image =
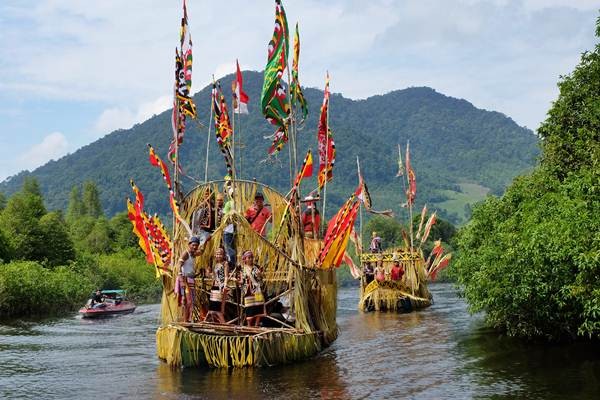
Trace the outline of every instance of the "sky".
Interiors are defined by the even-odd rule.
[[[558,95],[557,82],[560,76],[570,73],[579,61],[582,52],[593,49],[597,41],[594,35],[600,0],[327,0],[283,0],[291,30],[299,21],[301,38],[300,81],[305,86],[323,88],[326,69],[330,72],[332,91],[357,100],[413,86],[428,86],[446,95],[467,100],[479,108],[502,112],[520,125],[535,130]],[[171,107],[174,75],[174,49],[178,43],[182,0],[1,0],[0,5],[0,182],[24,169],[31,170],[74,151],[117,129],[126,129]],[[242,69],[263,70],[274,23],[274,0],[240,0],[222,1],[188,0],[188,14],[194,52],[192,93],[201,90],[210,80],[234,72],[236,57]]]

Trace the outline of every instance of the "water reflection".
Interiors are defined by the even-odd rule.
[[[216,399],[223,398],[266,399],[334,399],[407,398],[431,399],[448,398],[561,398],[600,399],[600,350],[598,345],[580,344],[561,346],[533,345],[502,337],[482,328],[481,316],[469,317],[464,303],[456,297],[450,285],[438,284],[430,287],[437,302],[429,309],[412,314],[377,313],[363,314],[356,310],[358,296],[356,290],[344,289],[339,292],[338,322],[341,334],[331,347],[318,356],[304,362],[269,368],[234,370],[198,369],[172,370],[155,357],[155,331],[158,324],[159,309],[157,305],[143,306],[130,315],[98,321],[83,320],[77,317],[39,321],[16,321],[0,326],[0,398],[65,399],[95,398]]]

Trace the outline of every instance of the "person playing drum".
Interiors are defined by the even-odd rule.
[[[242,258],[241,285],[242,289],[241,293],[244,300],[244,305],[246,317],[246,322],[248,326],[258,326],[262,317],[265,313],[264,304],[264,298],[261,287],[263,280],[262,270],[258,265],[254,264],[254,255],[252,251],[248,250],[243,253]]]
[[[205,321],[210,321],[214,322],[225,323],[224,313],[225,305],[229,290],[227,283],[229,276],[229,266],[226,260],[224,248],[220,247],[215,251],[213,271],[213,284],[210,292],[209,303],[209,311],[205,317]]]

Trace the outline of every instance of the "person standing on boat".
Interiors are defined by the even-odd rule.
[[[225,311],[225,304],[229,289],[227,285],[229,274],[229,266],[226,260],[225,252],[224,248],[220,247],[215,251],[215,263],[213,267],[213,283],[210,294],[209,303],[209,310],[204,320],[222,323],[225,323],[224,313]]]
[[[262,291],[263,275],[262,270],[258,265],[254,264],[254,255],[252,251],[248,250],[243,253],[242,260],[241,282],[242,292],[242,297],[244,300],[244,305],[246,317],[246,322],[248,326],[258,326],[262,317],[265,313],[264,304],[264,297]]]
[[[217,193],[216,196],[216,201],[215,205],[214,214],[212,221],[213,222],[211,227],[213,231],[220,226],[221,223],[223,218],[224,212],[224,197],[223,193]]]
[[[255,231],[264,237],[266,232],[266,223],[270,220],[272,215],[270,210],[264,205],[264,198],[263,193],[257,192],[255,196],[255,200],[251,207],[247,209],[245,213],[245,217]]]
[[[214,206],[214,199],[211,191],[207,190],[204,195],[204,199],[202,201],[200,206],[193,212],[191,222],[192,235],[200,238],[202,242],[207,241],[214,229],[215,224],[213,212]]]
[[[307,203],[307,209],[302,213],[302,222],[304,229],[304,233],[305,237],[310,238],[318,238],[318,234],[320,223],[320,215],[312,196],[308,196],[304,199]]]
[[[370,244],[369,249],[372,253],[381,253],[382,251],[382,242],[381,238],[377,235],[377,232],[372,232],[372,239]]]
[[[364,270],[365,281],[367,285],[374,280],[374,271],[371,263],[369,262],[368,261],[365,265]]]
[[[375,279],[380,282],[386,281],[385,280],[385,268],[383,264],[383,260],[378,260],[376,266],[374,270],[375,275]]]
[[[232,223],[228,223],[223,230],[223,244],[225,248],[228,263],[233,268],[235,268],[237,264],[236,262],[237,258],[235,242],[235,225]],[[231,181],[226,179],[224,189],[229,197],[222,210],[222,218],[235,211],[234,196],[233,198],[234,193]]]
[[[400,265],[400,260],[396,257],[394,257],[393,262],[393,266],[391,270],[391,280],[394,281],[401,281],[404,274],[404,270],[403,266]]]
[[[199,253],[200,241],[198,237],[194,236],[190,238],[188,245],[188,250],[182,254],[178,262],[179,271],[176,283],[176,293],[178,294],[179,304],[184,306],[184,322],[192,322],[193,310],[196,289],[195,288],[195,256]]]

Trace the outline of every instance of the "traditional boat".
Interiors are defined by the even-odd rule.
[[[127,300],[124,290],[104,290],[100,292],[103,297],[103,301],[94,307],[91,303],[91,300],[83,307],[79,311],[83,318],[98,318],[131,313],[135,311],[136,305],[132,302]]]
[[[399,170],[397,176],[402,177],[406,174],[407,185],[403,185],[406,196],[406,202],[402,205],[408,209],[408,232],[402,231],[404,246],[385,250],[381,249],[381,240],[374,231],[368,253],[359,254],[361,265],[359,310],[366,311],[378,311],[409,312],[428,307],[433,303],[433,298],[428,289],[428,281],[435,280],[437,273],[449,265],[452,256],[451,253],[445,254],[440,240],[435,241],[429,256],[425,258],[423,249],[430,235],[431,229],[436,221],[436,212],[432,213],[427,219],[427,205],[423,207],[416,235],[413,226],[413,207],[416,195],[416,176],[410,162],[409,144],[406,146],[406,165],[402,162],[400,146],[398,146],[399,152]]]
[[[198,294],[194,306],[192,323],[180,322],[182,309],[178,306],[176,297],[171,294],[175,285],[175,278],[163,277],[164,288],[161,312],[162,324],[157,333],[157,354],[171,365],[227,367],[265,366],[307,358],[319,352],[337,338],[336,311],[337,284],[334,269],[323,269],[316,267],[320,242],[315,240],[304,241],[297,213],[290,213],[287,199],[272,188],[256,182],[234,181],[234,201],[239,207],[227,214],[204,247],[202,254],[196,258],[196,265],[207,270],[212,266],[215,252],[222,244],[224,228],[234,223],[236,231],[235,246],[241,256],[240,249],[253,249],[256,263],[263,268],[264,322],[271,326],[244,326],[246,312],[251,306],[243,302],[235,283],[230,287],[230,293],[237,294],[226,299],[225,323],[202,322],[209,305],[213,277],[196,280]],[[280,221],[285,213],[289,214],[280,227],[280,232],[276,240],[268,240],[252,229],[242,211],[249,207],[254,199],[255,193],[260,190],[263,194],[266,202],[270,204],[274,221]],[[202,208],[202,200],[207,198],[207,193],[217,193],[224,182],[210,182],[199,186],[188,194],[181,204],[181,214],[183,218],[191,218],[192,214]],[[284,322],[270,316],[284,297],[289,298],[295,319]],[[187,247],[186,233],[180,231],[175,240],[175,254],[183,252]]]
[[[338,332],[336,321],[336,269],[345,250],[347,237],[356,217],[356,201],[353,195],[331,222],[325,239],[305,237],[305,228],[302,222],[300,187],[301,180],[312,175],[312,155],[309,149],[300,169],[296,170],[296,148],[290,153],[290,180],[294,184],[286,196],[264,183],[241,179],[241,166],[236,170],[233,153],[236,134],[230,121],[226,102],[218,82],[213,82],[211,115],[219,149],[225,160],[227,174],[223,180],[209,180],[206,162],[204,182],[198,184],[185,195],[180,194],[181,186],[178,150],[183,141],[186,117],[196,118],[195,106],[190,95],[191,75],[191,41],[187,27],[187,14],[184,0],[180,48],[177,52],[175,96],[172,120],[174,135],[169,154],[173,162],[174,185],[168,167],[150,145],[150,163],[160,169],[169,190],[170,205],[174,216],[172,237],[156,215],[150,216],[144,210],[142,193],[132,181],[136,202],[128,201],[129,216],[148,262],[154,265],[163,285],[161,324],[156,333],[157,355],[173,367],[190,366],[233,367],[264,366],[304,359],[317,353],[336,339]],[[299,42],[297,28],[294,47],[294,61],[287,89],[281,81],[283,71],[287,68],[288,30],[285,14],[280,0],[276,0],[275,29],[270,43],[261,99],[262,111],[268,121],[276,127],[269,153],[276,153],[288,142],[296,144],[295,106],[305,118],[307,110],[298,79]],[[329,91],[327,82],[318,130],[319,162],[318,190],[326,196],[326,184],[331,178],[335,156],[332,135],[328,122]],[[243,91],[241,74],[238,66],[234,88],[233,117],[246,111],[248,99]],[[256,216],[264,210],[262,203],[252,216],[248,215],[249,207],[260,198],[270,209],[263,219],[272,221],[270,230],[256,224]]]

